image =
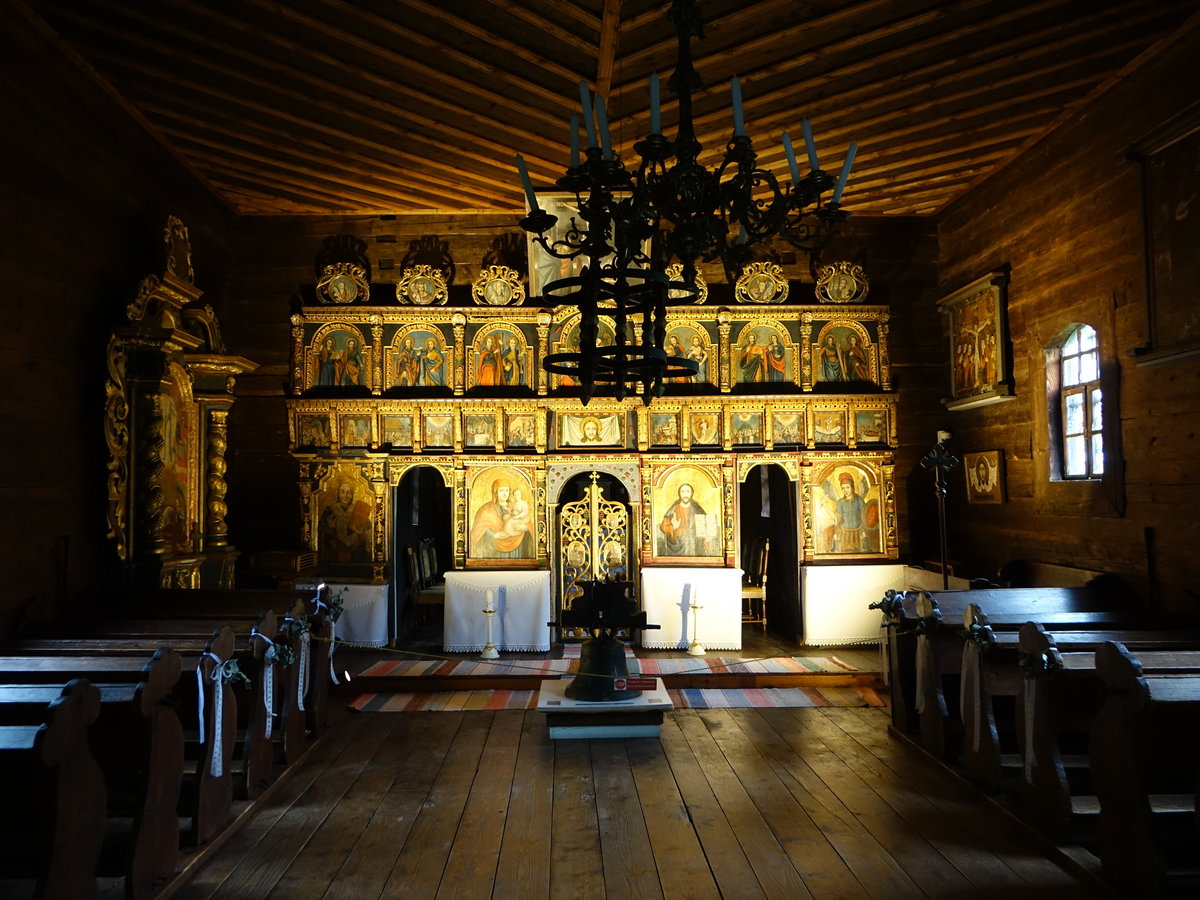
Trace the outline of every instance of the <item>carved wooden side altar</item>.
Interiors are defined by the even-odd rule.
[[[126,310],[126,323],[111,335],[107,350],[105,434],[110,456],[108,464],[108,536],[113,539],[127,587],[231,588],[237,551],[228,542],[226,488],[227,417],[234,401],[233,391],[237,375],[255,370],[255,363],[226,353],[213,308],[201,302],[202,293],[194,283],[188,230],[181,221],[171,216],[164,231],[165,261],[161,275],[147,275]]]

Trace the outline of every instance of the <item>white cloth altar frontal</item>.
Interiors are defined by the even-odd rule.
[[[385,584],[350,584],[334,582],[323,582],[328,587],[330,598],[341,597],[342,612],[335,626],[335,637],[340,640],[365,646],[378,647],[386,646],[389,641],[388,616],[388,596],[389,586]],[[297,582],[295,588],[316,590],[318,582]]]
[[[640,646],[656,649],[687,649],[695,639],[711,650],[740,650],[742,633],[741,608],[741,589],[742,569],[736,568],[675,567],[644,567],[641,571],[642,593],[641,602],[649,624],[659,624],[659,630],[647,630],[640,633]],[[692,602],[701,607],[693,615]]]
[[[483,650],[487,640],[487,617],[483,611],[487,601],[487,592],[491,589],[496,612],[492,617],[492,642],[500,651],[549,651],[551,635],[548,623],[551,618],[550,572],[546,570],[511,570],[507,571],[458,571],[445,573],[446,593],[444,624],[444,650],[448,652],[473,652]]]

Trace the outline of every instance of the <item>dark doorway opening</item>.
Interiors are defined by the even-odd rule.
[[[768,630],[790,640],[799,639],[802,629],[802,619],[799,601],[798,568],[798,523],[795,484],[779,466],[767,464],[752,468],[739,487],[739,526],[740,568],[750,572],[755,564],[755,551],[763,539],[770,539],[767,574],[768,588],[766,599]]]
[[[407,634],[413,626],[414,586],[407,561],[409,550],[416,551],[423,539],[432,539],[437,565],[443,572],[453,568],[452,524],[453,502],[452,491],[443,481],[441,473],[432,467],[419,466],[405,472],[393,493],[393,524],[392,569],[394,606],[392,612],[392,633],[398,637]]]

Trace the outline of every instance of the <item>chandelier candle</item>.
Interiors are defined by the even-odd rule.
[[[785,151],[793,184],[798,184],[800,180],[800,176],[792,142],[788,131],[782,132],[782,141]]]
[[[669,13],[677,33],[677,67],[666,83],[676,92],[678,118],[674,137],[662,134],[659,73],[649,76],[649,134],[628,146],[613,148],[606,101],[581,80],[578,88],[588,147],[580,155],[576,119],[571,120],[570,167],[554,184],[575,197],[575,211],[566,222],[537,207],[522,158],[517,162],[531,210],[519,223],[547,260],[572,261],[571,273],[541,286],[541,301],[579,308],[578,348],[547,354],[542,363],[547,372],[572,377],[585,404],[594,396],[610,396],[620,400],[636,392],[645,405],[698,372],[697,361],[665,352],[667,305],[688,303],[698,296],[699,263],[721,261],[728,283],[734,283],[759,246],[777,237],[810,254],[810,265],[850,214],[839,206],[856,148],[852,145],[839,179],[820,170],[809,121],[801,121],[811,170],[801,177],[789,134],[783,136],[789,171],[781,178],[759,165],[751,138],[746,135],[741,82],[736,76],[731,79],[733,134],[713,151],[714,161],[705,166],[693,112],[693,95],[703,84],[693,65],[691,38],[703,33],[699,4],[693,0],[671,0]],[[677,259],[682,274],[670,278],[666,270]],[[611,335],[601,339],[601,318],[611,323]],[[836,181],[839,190],[826,200]]]
[[[807,154],[811,171],[815,172],[820,171],[820,169],[811,127],[809,122],[806,118],[802,120],[802,128],[805,141]]]

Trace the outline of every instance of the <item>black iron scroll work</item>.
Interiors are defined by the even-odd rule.
[[[946,524],[945,499],[948,491],[946,478],[948,471],[958,464],[959,460],[947,451],[943,443],[939,441],[926,455],[921,462],[922,467],[933,472],[935,494],[938,504],[940,561],[943,577],[943,589],[948,589],[947,529]]]
[[[812,254],[818,253],[849,214],[839,203],[856,147],[852,144],[831,202],[822,204],[821,195],[836,183],[834,177],[820,170],[805,123],[811,171],[801,178],[787,142],[792,184],[783,188],[770,172],[758,166],[752,143],[738,124],[718,168],[712,173],[698,161],[702,147],[695,134],[691,95],[703,85],[692,63],[691,38],[704,35],[697,2],[674,0],[670,10],[678,37],[678,65],[669,83],[678,98],[678,133],[673,141],[662,134],[652,116],[652,133],[634,145],[641,160],[635,177],[605,144],[588,146],[583,159],[556,181],[557,186],[576,195],[581,223],[573,218],[565,236],[554,241],[546,236],[558,218],[539,207],[526,178],[531,211],[519,224],[542,250],[557,259],[585,260],[579,275],[556,280],[543,288],[543,296],[581,310],[578,351],[549,354],[542,365],[548,372],[570,376],[580,384],[583,404],[596,394],[623,398],[637,392],[645,405],[663,393],[666,380],[685,380],[698,373],[697,361],[667,355],[664,350],[667,298],[684,305],[697,299],[697,260],[721,260],[731,283],[753,255],[751,246],[777,234]],[[598,315],[602,312],[615,320],[614,344],[598,345]],[[671,282],[662,271],[673,258],[682,261],[682,280]],[[652,263],[643,248],[661,233],[663,248]],[[641,333],[631,337],[627,327],[640,321]],[[583,87],[585,117],[591,101]],[[740,117],[739,87],[735,113]]]
[[[616,637],[616,631],[657,629],[661,626],[646,624],[646,611],[636,611],[637,602],[631,598],[633,584],[626,581],[593,581],[577,582],[582,592],[574,601],[571,607],[562,609],[558,621],[548,623],[551,627],[584,628],[593,636],[583,641],[580,654],[579,671],[564,692],[567,697],[579,701],[602,702],[628,699],[639,696],[642,692],[638,689],[618,688],[618,679],[627,679],[629,675],[624,643]]]
[[[579,274],[556,280],[543,287],[543,295],[558,303],[580,308],[578,350],[547,354],[542,365],[549,372],[568,376],[578,381],[584,405],[596,394],[622,399],[639,389],[645,405],[661,393],[667,379],[686,379],[698,374],[698,362],[665,354],[667,291],[677,292],[681,303],[693,302],[699,289],[683,282],[670,282],[664,273],[650,270],[650,261],[642,248],[654,233],[654,224],[628,199],[614,199],[614,193],[628,190],[631,180],[618,158],[604,159],[600,148],[587,149],[587,163],[570,171],[556,183],[577,193],[582,224],[573,217],[564,237],[553,242],[544,235],[557,223],[557,217],[539,207],[521,222],[522,227],[536,235],[532,239],[547,253],[559,259],[587,259]],[[615,335],[612,345],[599,345],[598,318],[601,313],[612,316]],[[630,339],[630,323],[641,320],[641,337],[636,343]]]

